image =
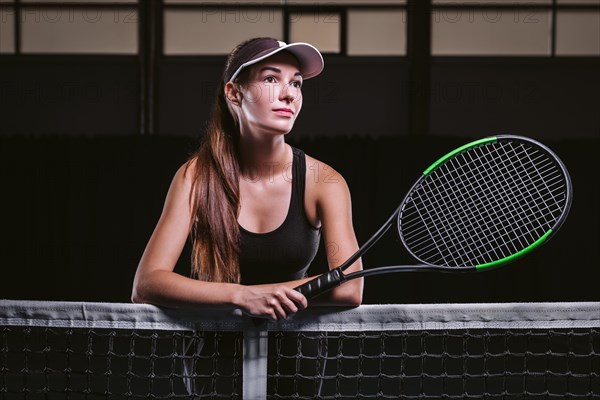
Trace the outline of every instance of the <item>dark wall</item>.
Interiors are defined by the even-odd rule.
[[[81,136],[116,135],[130,135],[138,131],[138,96],[139,92],[138,75],[138,61],[136,57],[120,56],[109,57],[105,56],[22,56],[16,57],[0,56],[0,135],[72,135]]]
[[[546,139],[600,138],[600,60],[570,59],[517,59],[482,59],[478,60],[460,59],[439,59],[433,62],[431,73],[431,132],[440,135],[460,136],[465,134],[483,136],[493,133],[521,133],[535,138]]]
[[[470,59],[434,58],[431,65],[431,83],[426,95],[430,98],[429,132],[416,132],[412,134],[479,137],[500,133],[518,133],[541,139],[600,138],[600,72],[599,58],[474,58]],[[138,64],[134,57],[83,56],[67,57],[22,56],[17,58],[0,56],[0,135],[129,135],[139,133]],[[409,101],[422,94],[420,88],[410,84],[407,63],[404,58],[342,57],[328,56],[324,74],[305,83],[303,112],[294,132],[295,137],[333,137],[353,135],[373,137],[409,135]],[[158,60],[156,86],[156,134],[174,136],[199,136],[208,117],[224,59],[220,57],[164,57]]]
[[[139,136],[137,60],[127,57],[22,57],[0,57],[0,177],[4,186],[0,202],[3,230],[0,287],[0,298],[102,301],[128,301],[135,267],[158,218],[173,173],[195,147],[211,105],[223,59],[167,58],[159,61],[156,136]],[[599,59],[525,60],[437,59],[432,63],[430,97],[430,133],[408,134],[409,104],[419,88],[409,90],[407,67],[404,59],[328,58],[325,74],[305,84],[305,106],[289,142],[335,167],[345,176],[352,190],[356,233],[362,244],[392,212],[421,170],[449,150],[474,138],[506,132],[534,137],[553,148],[564,161],[572,175],[575,196],[571,213],[564,227],[548,245],[507,268],[471,276],[432,275],[416,273],[372,278],[366,283],[366,302],[438,302],[599,300],[600,192],[595,163],[600,151]],[[408,261],[391,233],[364,257],[367,267]],[[321,250],[311,272],[324,270],[324,256]],[[177,270],[187,274],[187,255],[183,256]]]

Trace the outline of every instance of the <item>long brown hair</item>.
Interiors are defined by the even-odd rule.
[[[216,100],[208,126],[198,150],[191,157],[188,165],[195,165],[190,201],[192,209],[192,229],[191,233],[193,244],[191,261],[192,265],[192,274],[197,278],[208,281],[240,283],[239,256],[239,226],[237,220],[240,206],[239,187],[239,174],[240,169],[238,159],[239,129],[227,103],[224,92],[226,79],[232,74],[232,65],[236,64],[241,49],[258,38],[243,42],[234,49],[228,57],[218,89]],[[248,71],[236,78],[236,82],[242,83],[247,79]]]

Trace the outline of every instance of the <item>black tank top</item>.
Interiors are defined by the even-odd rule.
[[[265,233],[252,233],[240,226],[241,245],[239,258],[241,277],[241,283],[246,285],[281,282],[300,279],[306,276],[306,272],[317,252],[319,244],[321,230],[312,226],[305,214],[304,200],[306,173],[306,164],[304,152],[292,146],[293,155],[292,170],[292,188],[290,204],[287,215],[283,223],[273,231]]]

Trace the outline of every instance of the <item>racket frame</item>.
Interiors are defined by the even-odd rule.
[[[546,146],[533,139],[516,135],[498,135],[484,138],[470,142],[451,151],[441,157],[424,170],[421,176],[412,186],[400,204],[384,224],[353,254],[341,265],[295,288],[308,297],[313,297],[351,279],[398,272],[436,272],[463,273],[479,271],[487,271],[509,263],[527,254],[549,240],[566,219],[572,203],[572,184],[569,173],[564,164],[556,154]],[[410,255],[417,260],[422,261],[410,249],[406,243],[400,231],[401,225],[401,212],[414,190],[427,176],[450,160],[467,150],[503,140],[523,142],[536,147],[547,153],[549,157],[560,169],[565,179],[565,191],[566,201],[561,215],[552,227],[531,244],[517,252],[500,259],[474,266],[454,267],[442,266],[425,263],[410,265],[398,265],[372,268],[345,274],[344,271],[357,261],[364,254],[386,233],[395,222],[398,229],[397,233]]]

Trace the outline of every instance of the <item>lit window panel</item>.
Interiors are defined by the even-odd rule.
[[[406,55],[406,15],[404,10],[374,10],[352,9],[348,11],[347,28],[348,33],[347,42],[347,51],[348,55]]]
[[[14,27],[15,13],[12,8],[0,8],[0,54],[13,53],[15,52]]]
[[[65,3],[79,3],[100,4],[128,4],[137,3],[137,0],[64,0],[60,1],[52,0],[21,0],[20,3],[49,3],[47,4],[54,3],[58,4]]]
[[[283,12],[277,8],[239,8],[203,8],[192,10],[166,9],[164,17],[164,53],[168,55],[220,55],[227,54],[239,43],[253,37],[267,36],[279,39],[283,37]]]
[[[137,43],[138,17],[136,9],[112,8],[98,8],[58,7],[54,8],[32,7],[23,7],[21,11],[21,44],[23,53],[98,54],[137,54]]]
[[[220,5],[229,4],[225,1],[221,0],[163,0],[164,4],[168,5],[177,4],[205,5]],[[281,5],[281,0],[259,0],[261,1],[253,0],[236,0],[232,2],[235,5],[262,5]]]
[[[339,13],[320,10],[308,10],[298,12],[290,13],[289,20],[289,34],[291,42],[307,42],[312,44],[322,52],[329,53],[338,53],[341,51],[340,46],[340,21],[341,17]]]
[[[557,0],[557,4],[559,5],[563,4],[570,5],[596,5],[600,6],[600,0]]]
[[[431,4],[438,5],[481,5],[486,6],[503,5],[529,5],[548,4],[552,4],[552,0],[433,0]]]
[[[447,8],[435,9],[432,13],[432,55],[438,55],[531,56],[550,55],[550,40],[551,14],[549,10],[530,8],[517,8],[513,9],[499,8],[468,8],[462,9]]]
[[[600,56],[600,12],[591,12],[566,10],[557,12],[556,35],[556,55],[591,56]]]
[[[373,0],[369,1],[361,0],[330,0],[320,3],[314,0],[293,0],[286,2],[286,4],[295,5],[322,5],[326,6],[335,5],[402,5],[406,4],[406,0]]]

